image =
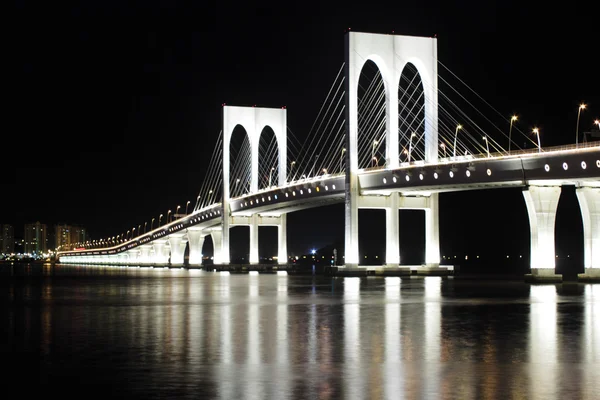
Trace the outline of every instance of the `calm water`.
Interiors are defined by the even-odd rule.
[[[22,397],[35,393],[60,398],[81,398],[105,395],[130,399],[172,398],[259,399],[600,399],[600,284],[531,285],[520,282],[464,281],[432,277],[412,279],[374,277],[362,278],[338,278],[274,275],[225,275],[220,273],[171,269],[139,269],[59,266],[55,268],[0,265],[0,354],[3,366],[3,391]]]

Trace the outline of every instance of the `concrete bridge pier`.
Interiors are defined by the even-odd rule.
[[[250,229],[249,240],[250,240],[249,253],[249,260],[250,264],[259,264],[258,233],[258,226],[259,228],[258,219],[258,214],[255,214],[249,217],[250,221],[249,225]]]
[[[582,216],[584,241],[584,264],[585,272],[577,275],[580,280],[589,280],[600,281],[600,188],[592,187],[577,187],[576,193],[579,203]]]
[[[179,233],[177,234],[173,234],[169,235],[168,240],[170,245],[171,253],[171,265],[178,266],[182,266],[184,263],[184,258],[185,248],[187,243],[187,239],[185,238],[183,233]]]
[[[561,190],[560,186],[535,186],[531,185],[522,191],[524,197],[529,218],[530,232],[531,237],[530,244],[531,248],[530,253],[530,258],[531,274],[526,274],[525,279],[532,282],[561,282],[563,276],[555,273],[555,237],[554,233],[557,208]]]
[[[154,256],[152,259],[152,264],[160,265],[164,265],[168,264],[168,259],[169,255],[168,250],[166,247],[167,241],[166,239],[156,239],[152,243],[154,250]]]
[[[386,267],[391,268],[398,268],[400,263],[399,242],[399,223],[398,218],[399,202],[397,193],[392,193],[387,199],[387,204],[385,208],[386,218]]]
[[[127,251],[128,257],[127,264],[130,265],[136,265],[139,263],[140,257],[140,250],[136,248]]]
[[[144,244],[144,245],[139,246],[140,252],[138,260],[138,263],[142,265],[151,263],[151,257],[150,252],[151,254],[152,245],[148,244]]]
[[[187,231],[189,247],[189,266],[202,266],[202,250],[205,238],[208,234],[198,229],[188,229]],[[216,252],[219,249],[215,249]]]
[[[287,264],[288,260],[287,249],[287,214],[281,214],[279,218],[280,222],[277,228],[278,230],[278,264]]]
[[[213,243],[214,252],[213,255],[213,263],[216,265],[225,264],[229,264],[229,243],[224,244],[224,236],[223,231],[218,230],[214,230],[210,232]],[[227,234],[227,239],[229,236]]]

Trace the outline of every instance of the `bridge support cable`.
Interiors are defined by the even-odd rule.
[[[287,182],[291,182],[296,180],[298,175],[298,170],[295,165],[298,164],[299,155],[301,154],[302,144],[289,127],[287,127],[288,149],[288,158],[287,156],[288,164],[288,176],[286,180]]]
[[[242,142],[233,157],[230,158],[230,163],[234,163],[232,167],[230,165],[230,198],[238,197],[250,192],[251,188],[251,144],[248,135],[244,135]]]
[[[207,169],[195,204],[194,211],[201,209],[210,204],[212,198],[220,199],[221,188],[219,187],[219,183],[222,178],[222,170],[221,166],[222,162],[222,147],[223,133],[221,130],[217,140]]]
[[[341,72],[343,69],[343,64],[325,101],[302,146],[296,167],[298,172],[297,176],[301,179],[311,178],[328,172],[323,171],[325,165],[330,164],[333,157],[337,158],[337,154],[333,154],[336,148],[340,148],[333,141],[336,136],[335,132],[341,130],[335,126],[341,124],[344,104],[343,79]]]
[[[501,113],[490,104],[481,96],[454,73],[445,65],[439,61],[438,62],[439,64],[470,91],[478,97],[482,101],[500,117],[506,124],[506,126],[510,126],[510,116],[504,115]],[[513,130],[520,133],[524,139],[529,141],[535,146],[537,145],[530,135],[521,131],[518,127],[513,125]],[[497,128],[508,141],[509,136],[503,129]],[[517,149],[521,149],[513,139],[511,142],[511,146],[513,145],[517,147]]]
[[[381,73],[374,63],[369,61],[365,63],[360,73],[358,84],[357,99],[357,148],[358,164],[359,168],[366,168],[373,167],[380,164],[380,160],[383,159],[381,163],[383,166],[387,161],[388,156],[385,152],[381,153],[382,146],[385,150],[386,130],[386,102],[384,82]],[[370,84],[365,88],[363,84],[365,80]]]
[[[278,178],[279,171],[278,166],[280,161],[279,154],[279,149],[276,137],[274,134],[267,144],[265,139],[264,141],[265,132],[263,132],[260,137],[259,144],[259,180],[258,184],[259,190],[262,188],[268,188],[272,186],[278,186],[279,181]]]
[[[446,150],[452,150],[453,141],[455,129],[458,124],[462,125],[461,135],[457,138],[457,155],[473,153],[484,154],[488,151],[506,154],[506,150],[502,146],[495,138],[490,136],[488,132],[500,132],[502,136],[508,137],[504,130],[500,129],[479,109],[455,88],[450,84],[449,80],[439,76],[440,82],[449,86],[453,93],[459,94],[459,99],[475,110],[484,120],[492,125],[492,129],[486,131],[482,126],[478,123],[459,107],[457,103],[451,100],[451,97],[440,88],[437,93],[440,94],[439,110],[440,114],[438,123],[439,129],[439,140],[442,150],[437,153],[443,156],[445,146]],[[399,65],[405,65],[406,68],[416,71],[416,67],[396,54],[396,56],[400,61]],[[530,142],[535,145],[534,141],[530,137],[526,137]],[[449,106],[445,107],[443,102],[448,102]],[[487,106],[491,107],[489,103],[485,102]],[[427,82],[423,82],[424,85],[429,85]],[[426,114],[426,120],[430,117]],[[440,63],[443,67],[447,68],[446,66]],[[449,124],[445,119],[451,121]],[[408,86],[415,86],[412,83]],[[469,87],[467,86],[469,90],[474,91]],[[456,119],[456,115],[461,120]],[[465,83],[459,79],[462,84]],[[486,137],[485,141],[482,137]],[[477,95],[482,100],[481,96]],[[404,80],[404,73],[402,77]]]
[[[455,128],[459,123],[443,106],[442,102],[438,102],[438,121],[433,121],[431,116],[425,113],[422,124],[428,121],[431,125],[437,122],[438,130],[438,144],[441,148],[445,147],[454,153],[454,142]],[[456,154],[459,155],[473,153],[473,149],[477,153],[485,153],[486,149],[485,142],[482,143],[483,135],[474,136],[463,127],[461,131],[461,136],[457,138],[456,144],[457,148]],[[415,78],[419,73],[415,66],[411,63],[406,63],[404,69],[415,75],[409,82],[403,71],[401,75],[401,81],[399,85],[400,90],[402,90],[402,81],[408,82],[407,87],[404,91],[405,93],[412,88],[413,92],[419,89],[419,85],[414,82]],[[420,152],[424,152],[418,145],[411,150],[416,152],[417,157],[421,156]],[[407,113],[417,119],[420,109],[417,113],[410,111]],[[443,157],[446,152],[442,151],[438,147],[438,156]],[[445,116],[452,120],[451,125],[445,122]],[[446,96],[438,89],[442,101]],[[420,143],[421,138],[417,134],[417,143]],[[401,137],[403,138],[407,135],[401,132]],[[399,116],[403,115],[403,110],[400,110]],[[429,99],[429,103],[433,106],[435,105]],[[459,110],[458,114],[463,115],[464,113]],[[418,82],[427,85],[425,82],[420,81]],[[420,102],[420,99],[416,99],[415,102]],[[401,96],[399,101],[403,100]],[[413,97],[414,95],[409,96],[409,98]],[[424,103],[423,108],[427,105]],[[415,160],[415,157],[410,158]]]

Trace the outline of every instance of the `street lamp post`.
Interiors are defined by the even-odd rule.
[[[378,142],[379,141],[375,140],[373,141],[372,152],[371,159],[373,160],[375,157],[375,147],[377,146]]]
[[[147,220],[144,224],[144,235],[146,233],[147,229]]]
[[[344,171],[343,170],[343,164],[344,154],[346,150],[345,146],[343,149],[342,147],[342,150],[340,160],[340,172]]]
[[[180,210],[180,206],[179,204],[176,208],[175,217],[177,217],[178,213],[179,208]]]
[[[296,164],[296,161],[292,161],[290,165],[290,168],[289,175],[291,179],[289,180],[293,181],[294,179],[294,177],[292,173],[294,165]]]
[[[213,190],[211,190],[213,189],[209,190],[209,205],[213,203],[211,203],[212,199],[212,196]]]
[[[540,141],[539,130],[538,128],[534,128],[533,131],[537,136],[538,144],[538,152],[541,152],[541,146]]]
[[[373,157],[372,162],[373,160],[374,167],[377,167],[378,165],[378,161],[377,157]]]
[[[317,175],[316,164],[319,157],[319,154],[316,154],[315,157],[315,159],[312,172],[311,175],[314,174],[315,176]]]
[[[327,169],[325,168],[323,168],[322,171],[325,176],[327,173]]]
[[[158,220],[158,227],[162,226],[160,225],[161,219],[163,215],[164,214],[160,214]]]
[[[459,123],[459,126],[458,124],[455,131],[455,135],[453,147],[453,158],[457,157],[456,156],[456,146],[458,130],[462,129],[462,127]]]
[[[166,223],[167,225],[170,221],[169,219],[171,211],[170,209],[169,209],[167,214]]]
[[[508,151],[510,156],[511,146],[511,142],[512,142],[511,138],[511,134],[512,130],[513,122],[517,120],[517,116],[515,115],[514,114],[511,118],[510,122],[509,135],[509,142]]]
[[[594,124],[597,125],[599,130],[600,130],[600,119],[599,121],[598,119],[594,121]]]
[[[446,147],[444,143],[442,143],[441,142],[440,147],[442,147],[444,156],[445,159],[446,157]]]
[[[416,136],[416,133],[413,132],[410,137],[409,142],[408,159],[408,163],[412,162],[411,161],[412,145],[412,138]]]
[[[188,212],[188,207],[190,203],[189,199],[186,204],[185,213],[187,216]]]
[[[274,171],[274,167],[272,167],[269,172],[269,175],[268,188],[271,188],[271,186],[272,172]]]
[[[487,157],[490,158],[489,145],[488,141],[486,136],[484,136],[483,138],[484,142],[485,140],[486,146]]]
[[[585,109],[586,107],[586,105],[582,103],[579,107],[578,110],[577,122],[576,127],[576,149],[578,146],[578,129],[580,116],[581,110]]]

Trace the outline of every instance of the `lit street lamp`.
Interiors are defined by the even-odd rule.
[[[144,223],[144,235],[146,233],[147,221]]]
[[[176,208],[176,211],[174,217],[177,218],[178,212],[179,208],[180,210],[180,206],[179,204]]]
[[[446,147],[444,143],[442,143],[441,142],[440,147],[442,147],[444,154],[444,158],[446,158]]]
[[[162,226],[160,225],[161,219],[163,216],[163,214],[160,214],[158,220],[158,227]]]
[[[490,158],[489,148],[489,144],[486,136],[484,136],[483,139],[485,141],[486,145],[487,157]]]
[[[323,174],[327,174],[327,169],[325,168],[322,169]]]
[[[453,149],[453,158],[457,157],[456,156],[456,145],[458,130],[462,129],[462,127],[459,123],[459,126],[458,124],[455,131],[455,135]]]
[[[534,128],[533,131],[537,136],[538,144],[538,152],[541,152],[541,147],[539,134],[539,130],[538,128]]]
[[[600,119],[599,121],[598,119],[594,121],[594,125],[597,125],[599,130],[600,130]]]
[[[190,203],[189,199],[186,204],[185,213],[187,216],[188,212],[188,207]]]
[[[375,157],[375,147],[377,146],[378,142],[379,141],[375,140],[373,141],[372,152],[371,159],[373,160]]]
[[[413,132],[410,137],[409,142],[408,159],[409,164],[411,161],[412,143],[412,138],[416,136],[416,133]]]
[[[271,188],[271,186],[272,172],[274,171],[274,167],[272,167],[269,172],[269,175],[268,188]]]
[[[167,214],[166,223],[167,225],[170,221],[169,219],[171,211],[170,209],[169,209]]]
[[[586,107],[586,105],[582,103],[579,107],[578,112],[577,122],[576,127],[576,147],[578,147],[578,131],[579,121],[581,110],[585,109]]]
[[[513,123],[515,121],[517,121],[517,116],[515,115],[514,114],[511,118],[510,122],[509,137],[509,143],[508,150],[510,156],[511,144],[511,135]]]
[[[374,167],[377,167],[378,165],[378,161],[377,157],[373,157],[372,162],[373,160]]]
[[[294,180],[294,176],[292,175],[292,171],[294,166],[296,163],[296,161],[292,161],[290,165],[290,169],[289,174],[291,178],[292,182]]]

